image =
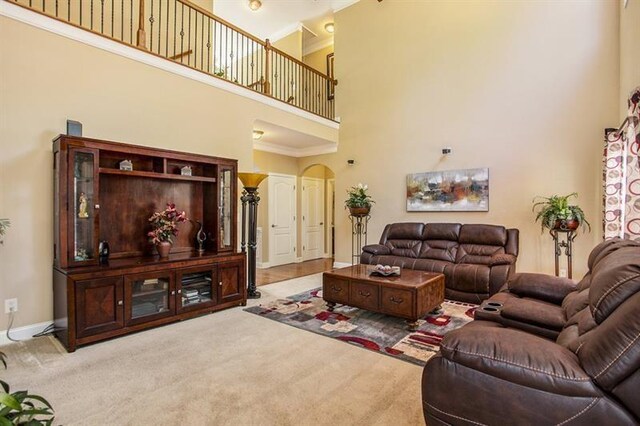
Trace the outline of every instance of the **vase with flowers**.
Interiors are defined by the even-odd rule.
[[[163,211],[154,213],[148,220],[151,224],[152,230],[148,232],[149,241],[154,244],[159,255],[162,259],[168,257],[173,242],[172,237],[178,235],[178,224],[182,223],[188,220],[185,212],[176,210],[174,203],[167,203],[166,207]]]
[[[352,216],[366,216],[369,214],[372,204],[375,202],[367,192],[368,190],[368,186],[359,182],[359,184],[347,190],[348,197],[345,201],[345,208],[348,208]]]

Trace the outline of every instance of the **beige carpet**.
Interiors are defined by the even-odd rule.
[[[81,348],[68,355],[54,338],[42,338],[1,347],[8,355],[9,369],[1,373],[14,390],[27,388],[48,398],[56,410],[56,424],[115,425],[414,425],[423,425],[420,394],[421,367],[244,312],[239,307]],[[261,287],[262,301],[249,301],[249,305],[298,293],[321,285],[321,275],[317,274]]]

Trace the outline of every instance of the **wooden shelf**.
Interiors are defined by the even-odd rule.
[[[186,176],[174,174],[170,174],[154,172],[140,171],[128,171],[101,167],[99,170],[99,174],[124,175],[134,177],[144,177],[160,179],[178,180],[187,181],[195,181],[216,183],[216,177],[192,176]]]

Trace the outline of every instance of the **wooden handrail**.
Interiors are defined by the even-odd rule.
[[[187,56],[193,53],[193,50],[189,50],[172,56],[168,59],[175,60],[180,59],[185,56]]]
[[[191,8],[228,27],[250,39],[264,46],[265,42],[253,35],[243,30],[223,19],[215,15],[203,8],[187,0],[175,0]]]
[[[313,68],[292,56],[275,47],[274,48],[272,44],[271,46],[271,50],[295,63],[312,72],[328,80],[330,80],[330,78],[325,74]]]

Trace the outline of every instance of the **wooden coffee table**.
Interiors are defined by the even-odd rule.
[[[343,304],[407,319],[409,330],[414,331],[418,325],[418,320],[430,312],[439,309],[444,299],[444,275],[439,273],[433,273],[407,269],[403,269],[400,276],[385,277],[371,274],[373,270],[373,265],[356,265],[349,267],[332,270],[323,274],[323,297],[328,306],[328,310],[332,312],[336,304]]]

